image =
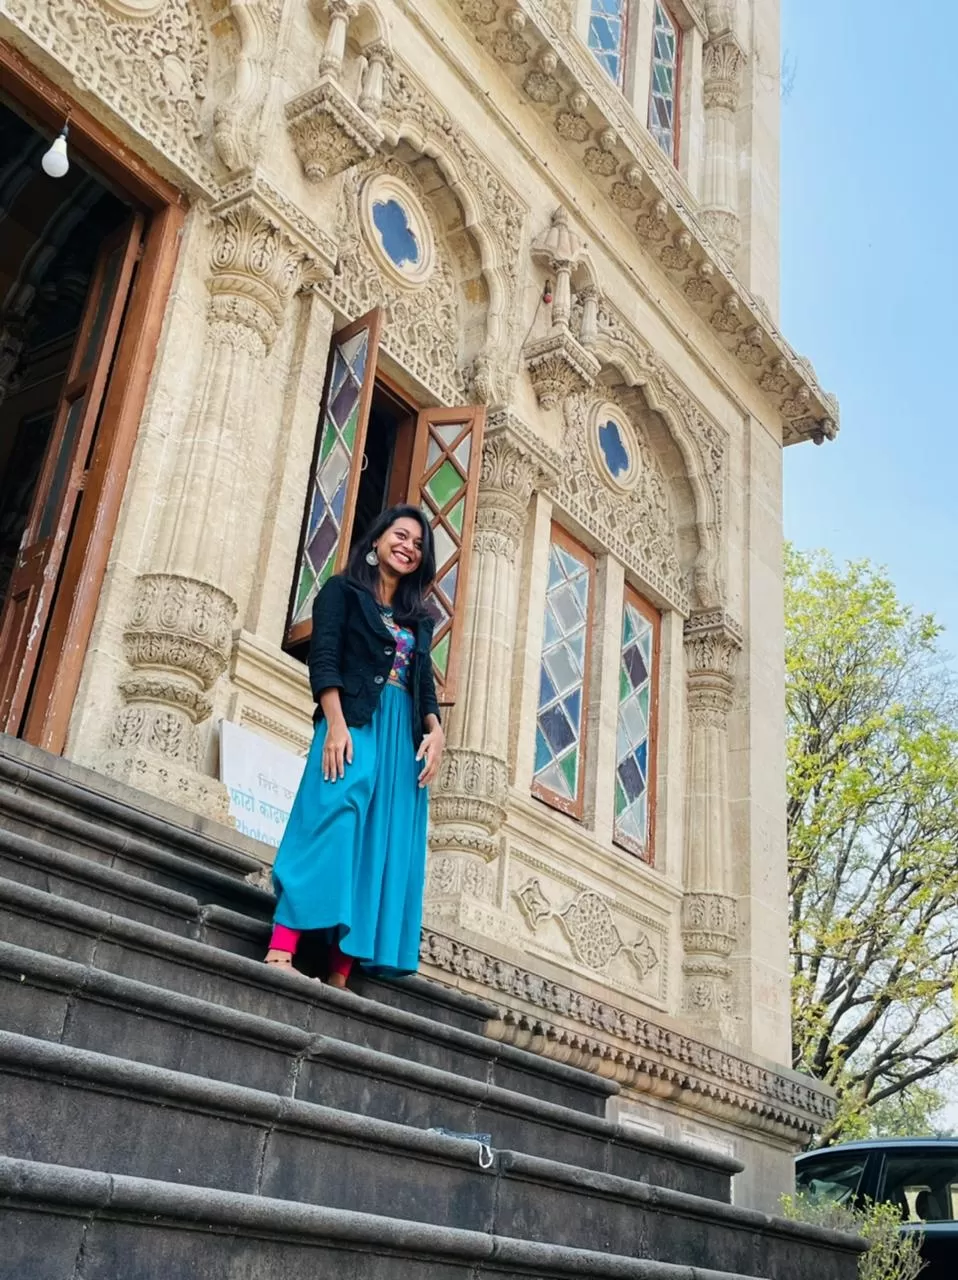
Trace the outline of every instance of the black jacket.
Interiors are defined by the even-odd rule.
[[[383,621],[376,602],[367,590],[338,575],[329,579],[317,595],[312,609],[312,632],[308,663],[312,693],[318,705],[321,692],[334,687],[340,690],[342,707],[347,726],[361,727],[370,722],[391,671],[395,649],[395,639]],[[425,717],[431,714],[440,716],[431,660],[432,618],[426,618],[415,627],[416,642],[411,662],[409,689],[413,700],[413,733],[417,750],[423,736]],[[317,705],[314,723],[323,719],[322,707]]]

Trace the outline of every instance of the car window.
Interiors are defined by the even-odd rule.
[[[802,1161],[796,1169],[796,1189],[813,1203],[828,1202],[843,1204],[853,1202],[860,1185],[865,1166],[865,1157],[860,1154],[853,1157],[824,1156]]]
[[[897,1204],[907,1221],[917,1222],[958,1221],[958,1152],[944,1154],[919,1152],[890,1155],[886,1157],[882,1199]]]

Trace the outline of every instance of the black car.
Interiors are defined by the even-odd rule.
[[[892,1202],[901,1209],[905,1231],[920,1231],[923,1237],[922,1254],[927,1264],[919,1280],[956,1280],[958,1276],[958,1139],[880,1139],[847,1143],[799,1156],[796,1161],[796,1188],[810,1199],[859,1206],[868,1201]]]

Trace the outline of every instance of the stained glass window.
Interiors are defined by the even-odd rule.
[[[422,433],[418,442],[414,462],[421,469],[412,494],[426,514],[433,532],[437,570],[435,583],[426,601],[435,621],[432,652],[433,662],[442,700],[448,703],[454,692],[454,655],[460,625],[464,570],[463,548],[468,545],[474,518],[475,492],[477,488],[484,416],[481,410],[471,408],[459,410],[425,410],[420,414],[418,431]]]
[[[384,250],[397,267],[402,267],[408,264],[415,266],[420,260],[420,247],[415,234],[409,223],[408,213],[395,198],[373,203],[372,216]]]
[[[320,588],[334,571],[344,526],[351,517],[346,505],[358,430],[363,410],[363,389],[370,358],[371,328],[365,325],[332,347],[331,367],[320,427],[320,437],[308,498],[308,514],[294,593],[289,632],[291,638],[296,637],[296,629],[310,624],[313,601]]]
[[[653,43],[649,113],[649,128],[656,142],[671,161],[676,159],[678,132],[678,103],[681,44],[681,31],[664,4],[656,0],[654,10]]]
[[[589,653],[594,563],[592,557],[559,529],[554,529],[550,547],[536,725],[533,788],[536,795],[577,816],[581,815],[583,787],[583,727]]]
[[[623,83],[625,67],[625,52],[628,12],[628,0],[591,0],[591,6],[588,43],[597,60],[617,85]]]
[[[613,419],[609,419],[598,426],[598,439],[602,456],[612,477],[618,479],[629,472],[631,465],[631,459],[619,426]]]
[[[653,777],[654,690],[657,660],[657,614],[629,590],[624,602],[621,644],[616,752],[614,836],[617,842],[646,860],[651,860],[651,832]]]

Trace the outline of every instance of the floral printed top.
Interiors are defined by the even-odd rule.
[[[408,688],[410,677],[411,661],[415,643],[415,638],[413,632],[398,625],[394,620],[392,614],[383,611],[383,620],[395,639],[395,651],[392,668],[388,682]]]

